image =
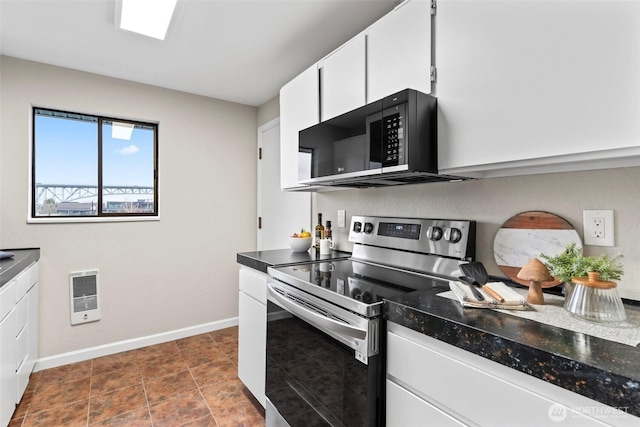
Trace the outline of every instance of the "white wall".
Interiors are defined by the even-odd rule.
[[[532,210],[548,211],[568,220],[583,238],[582,221],[582,210],[595,209],[613,209],[615,218],[615,247],[584,246],[585,254],[597,256],[603,253],[614,255],[622,252],[625,274],[618,284],[621,295],[627,298],[640,300],[640,195],[640,167],[581,172],[546,174],[505,178],[494,178],[456,183],[421,184],[386,188],[338,191],[313,194],[313,219],[317,212],[322,212],[324,220],[333,220],[333,234],[342,249],[351,250],[352,246],[347,240],[348,228],[337,228],[337,209],[346,209],[348,224],[352,215],[367,214],[390,216],[458,218],[477,220],[477,259],[483,262],[491,274],[504,276],[496,264],[493,254],[493,244],[497,231],[506,220],[517,213]],[[277,97],[269,101],[269,111],[262,106],[258,110],[265,121],[277,117],[271,104],[278,102]]]
[[[276,96],[258,107],[258,126],[261,126],[280,116],[279,95]]]
[[[236,253],[255,249],[256,175],[256,142],[257,108],[7,57],[1,57],[1,107],[0,212],[0,233],[3,247],[41,247],[41,315],[40,356],[45,357],[71,351],[230,318],[237,316],[237,274]],[[27,224],[31,105],[86,113],[159,122],[160,221],[86,224]],[[99,268],[101,276],[102,318],[99,322],[70,327],[68,279],[69,271]]]
[[[582,237],[582,209],[613,209],[615,218],[615,247],[585,246],[585,254],[593,255],[622,253],[625,273],[618,285],[622,296],[640,300],[640,177],[640,167],[581,172],[550,174],[504,178],[495,178],[453,183],[422,184],[385,188],[337,191],[326,193],[317,193],[314,212],[323,212],[323,219],[331,220],[336,224],[337,209],[346,209],[349,222],[352,215],[361,214],[431,218],[452,218],[477,220],[477,257],[486,267],[490,274],[504,276],[498,268],[493,255],[493,241],[498,230],[508,218],[521,212],[535,210],[551,212],[569,221]],[[333,236],[337,238],[340,249],[352,250],[348,240],[348,228],[338,228],[333,226]]]

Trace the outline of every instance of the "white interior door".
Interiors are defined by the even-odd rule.
[[[261,151],[261,158],[258,162],[258,203],[258,215],[261,219],[261,226],[258,230],[257,239],[257,250],[284,249],[289,248],[288,237],[295,232],[299,232],[302,227],[311,231],[311,194],[306,192],[282,192],[280,184],[280,122],[277,118],[258,128],[258,146]]]

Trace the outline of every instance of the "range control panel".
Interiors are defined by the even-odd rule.
[[[475,259],[475,243],[476,225],[475,221],[467,220],[396,218],[365,216],[353,216],[349,236],[349,241],[359,244],[450,257],[460,259]]]

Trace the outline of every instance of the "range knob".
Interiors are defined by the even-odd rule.
[[[443,234],[442,228],[435,226],[430,226],[432,227],[428,227],[426,234],[426,235],[428,239],[433,241],[437,241],[441,239]]]
[[[364,233],[369,234],[372,232],[374,227],[372,223],[368,222],[365,222],[364,227]]]
[[[447,228],[444,233],[444,237],[446,241],[453,243],[456,243],[461,240],[462,236],[462,232],[459,229],[451,227],[453,228]]]
[[[362,223],[358,222],[354,222],[353,227],[353,231],[357,233],[361,232],[362,230]]]

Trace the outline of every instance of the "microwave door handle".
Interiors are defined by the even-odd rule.
[[[312,324],[322,327],[339,335],[349,337],[360,340],[364,340],[367,334],[366,330],[353,327],[323,316],[305,308],[283,297],[273,289],[272,284],[268,282],[269,296],[284,308],[287,310]]]

